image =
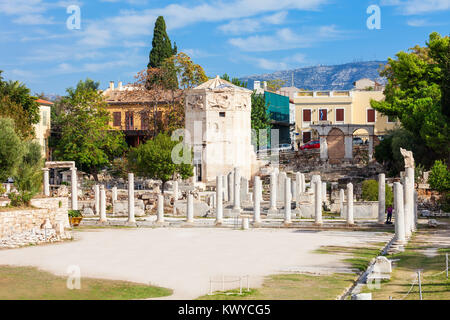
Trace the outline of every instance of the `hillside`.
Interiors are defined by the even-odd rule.
[[[239,79],[248,82],[248,88],[253,88],[253,83],[256,79],[261,81],[275,79],[281,79],[286,81],[286,86],[291,86],[292,78],[292,73],[294,73],[294,86],[298,88],[309,90],[347,90],[352,88],[355,81],[364,78],[376,79],[379,82],[385,83],[385,79],[379,76],[380,65],[386,64],[386,61],[368,61],[364,62],[357,62],[328,66],[320,66],[306,67],[297,69],[273,72],[275,73],[246,76]]]

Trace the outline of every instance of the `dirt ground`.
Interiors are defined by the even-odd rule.
[[[130,281],[155,285],[172,289],[175,293],[168,299],[194,299],[209,292],[210,277],[249,275],[251,288],[261,286],[264,276],[280,273],[287,269],[302,269],[341,268],[346,267],[339,256],[319,254],[312,252],[322,246],[360,246],[370,242],[388,241],[391,235],[385,233],[341,231],[305,231],[289,229],[251,229],[246,231],[214,228],[142,228],[138,229],[97,229],[74,232],[74,241],[56,244],[0,251],[0,265],[34,266],[58,275],[67,275],[67,268],[73,264],[80,267],[82,277]]]

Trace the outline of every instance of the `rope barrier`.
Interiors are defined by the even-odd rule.
[[[418,281],[418,279],[417,274],[408,292],[401,298],[398,300],[402,300],[406,298],[411,292],[414,286]]]

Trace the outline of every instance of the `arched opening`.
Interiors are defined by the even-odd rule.
[[[353,158],[354,162],[358,163],[362,162],[367,163],[369,160],[369,154],[368,150],[369,146],[369,140],[370,136],[369,132],[365,129],[364,128],[361,128],[357,129],[353,132],[352,147]]]
[[[334,128],[328,133],[327,138],[328,155],[329,163],[331,164],[335,163],[339,163],[344,159],[345,155],[344,133],[339,129],[338,128]]]

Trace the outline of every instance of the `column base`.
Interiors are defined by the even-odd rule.
[[[223,225],[223,221],[215,221],[215,226],[219,227]]]
[[[260,228],[262,224],[261,222],[253,222],[252,225],[254,228]]]
[[[284,228],[285,227],[290,227],[292,225],[292,221],[287,221],[289,222],[285,221],[283,223]]]
[[[127,221],[126,224],[128,226],[137,226],[136,221]]]
[[[314,222],[313,226],[314,225],[315,226],[319,226],[319,227],[323,226],[323,221],[319,221],[321,222]]]

